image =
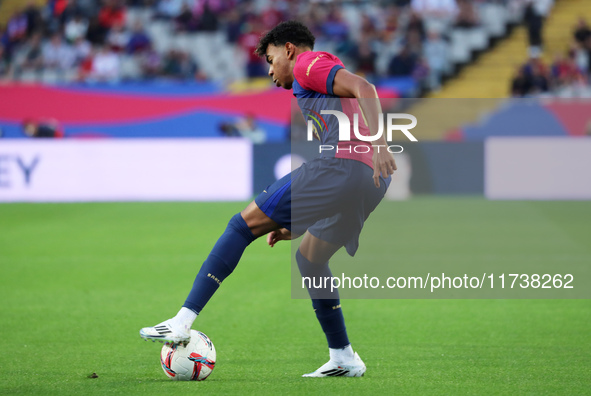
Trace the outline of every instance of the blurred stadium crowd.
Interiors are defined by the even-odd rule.
[[[533,4],[527,7],[524,14],[524,18],[529,27],[529,35],[530,47],[529,60],[524,64],[519,66],[511,83],[511,92],[513,97],[544,96],[577,97],[590,97],[591,91],[589,84],[589,78],[591,74],[591,29],[585,18],[580,18],[577,24],[573,26],[572,43],[564,52],[555,54],[551,64],[546,64],[542,58],[544,45],[541,33],[534,30],[541,29],[541,22],[546,17],[549,10],[539,6],[544,1],[540,1],[537,8]]]
[[[516,72],[511,91],[514,96],[525,96],[586,85],[590,67],[591,33],[585,20],[577,25],[573,47],[548,67],[539,58],[543,47],[540,32],[544,18],[552,7],[552,0],[396,0],[370,1],[212,0],[62,0],[37,1],[30,0],[10,16],[0,31],[0,77],[7,80],[53,82],[112,82],[157,79],[190,80],[209,80],[227,83],[250,77],[266,76],[267,65],[252,53],[261,34],[283,20],[298,19],[307,24],[317,37],[316,49],[330,51],[340,56],[348,67],[374,81],[386,77],[412,77],[426,90],[437,90],[445,77],[453,74],[457,68],[473,59],[473,54],[484,51],[511,26],[523,22],[529,24],[531,59]]]

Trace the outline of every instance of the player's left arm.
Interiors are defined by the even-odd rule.
[[[375,86],[365,79],[342,68],[336,72],[333,83],[333,91],[334,95],[345,98],[356,98],[358,101],[367,121],[370,133],[375,134],[378,130],[379,121],[382,111],[381,107]],[[372,144],[382,146],[381,150],[374,149],[373,158],[374,172],[373,177],[376,187],[380,186],[379,176],[380,172],[385,179],[393,173],[397,168],[393,155],[386,149],[387,143],[384,134]]]

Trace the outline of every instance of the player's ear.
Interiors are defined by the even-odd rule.
[[[296,46],[292,43],[288,42],[285,44],[285,48],[286,56],[288,60],[292,60],[295,55]]]

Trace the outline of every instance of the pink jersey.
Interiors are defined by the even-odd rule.
[[[333,146],[336,150],[328,151],[322,151],[322,156],[357,160],[373,168],[372,158],[373,154],[373,148],[370,142],[362,141],[356,138],[353,132],[354,114],[358,114],[358,130],[361,135],[370,135],[359,105],[355,98],[340,98],[334,94],[333,89],[334,78],[337,72],[345,66],[336,56],[326,52],[318,52],[308,51],[298,55],[293,72],[294,76],[293,93],[296,98],[306,120],[313,119],[319,126],[318,137],[322,145]],[[334,115],[320,115],[320,110],[337,110],[346,114],[349,118],[351,127],[348,140],[339,141],[339,125],[337,119]]]

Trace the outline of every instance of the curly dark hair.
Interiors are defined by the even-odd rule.
[[[304,46],[313,49],[315,41],[315,37],[305,25],[297,21],[292,20],[288,21],[282,22],[264,35],[262,36],[256,49],[255,54],[262,57],[266,56],[266,52],[269,45],[280,46],[284,45],[289,42],[297,46]]]

